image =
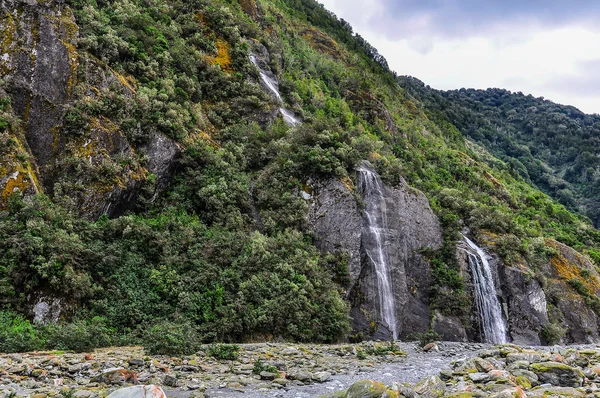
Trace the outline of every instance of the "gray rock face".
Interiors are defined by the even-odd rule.
[[[107,116],[90,117],[75,134],[66,133],[67,115],[82,95],[93,100],[116,90],[122,97],[132,100],[136,95],[135,84],[133,80],[120,75],[84,52],[78,51],[78,28],[72,11],[64,1],[42,0],[38,1],[2,0],[0,4],[0,78],[5,81],[15,114],[22,118],[26,142],[23,147],[31,151],[32,170],[39,170],[38,176],[42,190],[51,195],[56,193],[69,196],[84,215],[94,219],[106,213],[110,216],[118,215],[130,208],[135,201],[142,183],[150,173],[156,176],[155,195],[169,185],[180,148],[174,141],[155,132],[150,132],[150,139],[144,144],[133,145],[118,125]],[[114,169],[114,178],[103,180],[93,174],[102,174],[103,166]],[[139,153],[146,153],[148,161],[143,165]],[[84,190],[69,190],[75,185],[83,186]],[[26,184],[18,180],[22,192]],[[84,93],[75,94],[75,86]],[[0,179],[0,187],[8,183]]]
[[[502,289],[508,311],[509,331],[511,339],[515,344],[540,345],[541,343],[538,332],[542,327],[548,323],[547,307],[545,294],[538,282],[521,269],[513,267],[499,267],[500,275],[502,282]]]
[[[441,227],[438,220],[430,208],[427,200],[423,194],[410,187],[403,180],[396,188],[382,187],[386,225],[380,235],[391,276],[392,292],[394,296],[398,335],[402,339],[413,333],[427,331],[430,325],[430,313],[428,296],[431,280],[429,264],[420,253],[424,248],[437,249],[442,245]],[[309,221],[318,238],[315,244],[324,251],[343,251],[349,255],[349,270],[351,282],[347,294],[352,306],[351,314],[355,331],[362,337],[389,339],[391,335],[389,328],[381,321],[379,292],[375,267],[368,254],[369,248],[377,244],[368,232],[369,225],[352,192],[347,185],[337,180],[332,179],[313,183]]]

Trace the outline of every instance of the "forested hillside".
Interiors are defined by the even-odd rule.
[[[513,171],[572,210],[577,211],[591,218],[597,227],[600,223],[600,116],[585,114],[571,106],[560,105],[544,99],[500,89],[477,90],[437,91],[424,88],[423,84],[410,78],[401,78],[401,84],[425,103],[430,112],[452,123],[471,139],[480,144],[507,163]]]
[[[425,194],[443,229],[443,247],[425,250],[432,283],[416,287],[436,313],[457,317],[468,326],[473,306],[457,256],[457,243],[466,232],[485,242],[506,263],[547,289],[550,327],[534,333],[565,332],[569,308],[560,305],[563,293],[600,315],[595,266],[600,266],[600,232],[586,219],[546,195],[542,190],[597,220],[593,191],[598,189],[598,118],[531,98],[494,91],[484,95],[471,91],[441,94],[410,80],[400,84],[376,49],[313,0],[126,0],[122,1],[86,0],[25,2],[5,0],[0,3],[0,69],[0,207],[0,320],[0,351],[77,346],[83,339],[93,345],[126,344],[176,338],[189,342],[283,340],[330,342],[359,337],[350,328],[348,255],[342,250],[320,250],[308,216],[315,181],[338,180],[363,207],[356,185],[356,169],[364,159],[371,163],[389,187],[412,186]],[[581,262],[571,266],[569,275],[550,273],[552,261],[565,253],[572,246]],[[277,78],[282,100],[271,94],[251,54]],[[302,124],[290,127],[279,114],[282,107],[292,110]],[[46,322],[45,326],[30,326],[34,318]]]

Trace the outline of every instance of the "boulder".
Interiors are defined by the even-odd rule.
[[[443,396],[445,392],[445,384],[439,377],[435,376],[431,376],[421,380],[415,385],[414,390],[420,397],[425,398],[435,398]]]
[[[382,383],[369,380],[363,380],[355,383],[349,388],[346,394],[346,398],[381,398],[383,394],[387,392],[385,385]]]
[[[166,394],[164,392],[161,387],[154,385],[148,385],[144,386],[136,386],[120,389],[110,394],[107,398],[166,398]]]
[[[580,387],[584,379],[584,376],[581,370],[561,363],[553,362],[543,362],[541,363],[535,363],[531,365],[532,370],[538,377],[541,383],[548,383],[554,386],[569,387]]]

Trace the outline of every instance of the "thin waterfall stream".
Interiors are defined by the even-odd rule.
[[[388,262],[388,257],[384,240],[387,229],[386,204],[383,192],[383,185],[378,174],[363,164],[357,171],[359,187],[365,204],[365,224],[363,232],[373,244],[366,247],[366,254],[373,264],[376,272],[379,301],[380,315],[382,321],[387,324],[395,341],[398,336],[395,308],[395,302],[392,285],[391,271]]]
[[[260,75],[261,80],[270,92],[274,95],[277,100],[279,104],[283,104],[284,102],[279,91],[279,85],[277,80],[273,74],[265,70],[261,67],[257,58],[254,54],[250,54],[250,62],[258,68]],[[293,111],[282,106],[279,109],[279,110],[285,122],[288,126],[293,127],[302,123],[296,116]]]
[[[465,250],[467,254],[473,280],[476,305],[478,310],[485,341],[486,343],[501,344],[507,342],[507,328],[506,323],[502,315],[502,311],[500,303],[497,297],[493,275],[488,261],[485,252],[472,241],[466,237],[463,238],[467,246]]]

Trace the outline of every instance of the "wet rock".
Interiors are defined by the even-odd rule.
[[[164,392],[161,387],[154,385],[148,385],[144,386],[137,386],[126,388],[121,389],[114,392],[110,394],[107,398],[166,398],[166,394]]]

